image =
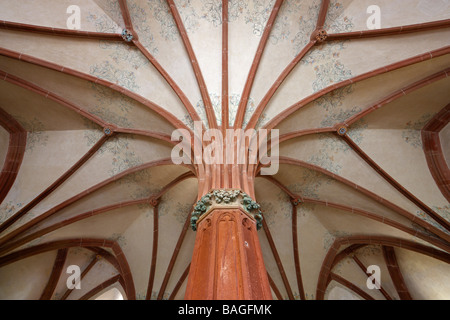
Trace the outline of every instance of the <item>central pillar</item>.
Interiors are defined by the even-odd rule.
[[[257,231],[261,223],[262,217],[259,210],[259,206],[246,194],[238,190],[214,190],[203,197],[197,204],[192,215],[191,226],[197,233],[185,297],[188,300],[267,300],[272,299],[267,273],[264,264]]]

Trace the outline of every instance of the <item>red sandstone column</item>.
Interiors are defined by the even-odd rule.
[[[272,298],[266,270],[264,264],[255,221],[250,215],[240,208],[214,208],[198,221],[196,240],[185,296],[186,300],[268,300]]]

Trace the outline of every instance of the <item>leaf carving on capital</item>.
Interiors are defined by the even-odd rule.
[[[260,205],[244,192],[236,189],[217,189],[219,190],[214,190],[202,197],[195,205],[192,213],[191,222],[191,227],[195,232],[197,229],[197,224],[201,216],[203,216],[213,205],[218,206],[237,206],[244,210],[256,220],[258,231],[262,226],[262,213],[260,209]]]

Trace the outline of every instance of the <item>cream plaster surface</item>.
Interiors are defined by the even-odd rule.
[[[101,42],[94,40],[74,39],[42,35],[31,35],[21,32],[0,30],[0,40],[8,49],[29,55],[89,74],[94,75],[123,87],[141,95],[182,119],[187,113],[181,102],[169,85],[162,77],[154,67],[149,64],[144,56],[136,49],[120,43],[113,47],[102,48]],[[105,59],[105,55],[112,55],[114,63]],[[37,37],[41,41],[30,41]],[[51,46],[54,50],[46,50]],[[115,56],[119,50],[119,57]]]
[[[53,267],[53,262],[56,256],[56,251],[52,251],[37,255],[36,255],[2,267],[2,272],[0,272],[0,299],[5,300],[38,300],[42,293],[42,288],[44,288],[47,283]]]
[[[348,289],[344,287],[338,283],[333,280],[330,284],[325,295],[326,299],[329,300],[362,300],[362,298]]]
[[[146,179],[137,183],[132,181],[127,180],[127,177],[107,185],[92,193],[83,197],[83,199],[76,202],[57,213],[53,217],[42,223],[42,227],[62,221],[70,217],[97,209],[106,206],[119,204],[126,201],[146,199],[160,191],[168,183],[186,171],[178,167],[166,171],[160,168],[151,168],[141,172],[147,173]],[[40,210],[44,209],[41,205]]]
[[[70,6],[75,5],[80,8],[80,30],[87,31],[96,31],[96,24],[97,18],[101,16],[108,20],[108,24],[111,24],[111,28],[117,33],[121,32],[121,27],[111,20],[96,3],[96,1],[88,0],[41,0],[37,1],[33,0],[23,0],[19,1],[9,0],[0,0],[0,7],[8,9],[0,11],[0,20],[57,28],[68,29],[68,21],[72,22],[71,17],[75,11],[71,10]],[[28,10],[22,10],[25,6]]]
[[[308,163],[314,164],[350,181],[368,190],[410,212],[416,213],[417,207],[402,195],[391,185],[380,176],[365,162],[359,158],[357,154],[344,145],[345,143],[330,135],[322,140],[315,139],[308,136],[296,139],[291,142],[283,143],[280,147],[280,154],[292,158],[302,160]],[[340,203],[343,199],[336,196],[339,191],[333,188],[333,192],[331,192],[329,198],[333,198]],[[326,147],[327,141],[331,147]]]
[[[85,145],[80,143],[85,132],[81,131],[72,131],[68,130],[63,132],[53,131],[45,132],[45,140],[39,141],[33,145],[33,148],[26,151],[21,166],[21,168],[11,189],[4,201],[2,207],[2,214],[4,218],[9,217],[18,211],[40,194],[70,168],[88,149]],[[31,213],[25,220],[34,216]],[[17,228],[13,225],[10,230]]]
[[[395,252],[397,257],[398,263],[407,287],[413,298],[420,300],[448,300],[450,295],[449,287],[448,287],[450,272],[450,268],[449,264],[422,254],[398,248],[395,248]]]
[[[393,282],[390,276],[387,266],[384,262],[384,258],[381,246],[371,245],[359,249],[354,252],[356,256],[362,263],[366,268],[372,265],[380,267],[380,273],[381,279],[380,284],[383,289],[386,290],[390,297],[395,300],[400,300],[400,299],[396,290]]]
[[[429,170],[423,150],[420,131],[429,120],[446,105],[450,96],[448,90],[450,80],[447,78],[418,90],[376,111],[367,117],[368,129],[362,132],[363,138],[361,146],[375,162],[382,166],[384,170],[414,195],[431,207],[442,207],[449,204],[439,190]],[[440,214],[446,219],[450,219],[449,212]],[[381,141],[389,141],[390,146],[380,145]]]
[[[394,92],[434,74],[446,69],[450,63],[450,54],[439,57],[393,71],[388,73],[373,77],[343,88],[341,94],[332,92],[324,96],[321,102],[315,101],[304,106],[280,123],[277,127],[280,131],[280,134],[306,129],[318,128],[336,125],[344,121],[357,112],[367,109]],[[329,98],[331,101],[326,103]]]
[[[401,6],[402,10],[397,10],[399,2],[390,0],[379,0],[375,2],[370,0],[340,0],[345,9],[339,20],[342,20],[346,17],[352,18],[355,25],[355,30],[368,30],[367,21],[373,13],[367,13],[367,9],[372,5],[380,6],[381,28],[386,28],[406,25],[423,23],[433,21],[442,20],[450,18],[449,9],[450,11],[450,2],[447,0],[409,0],[406,2],[401,2]]]
[[[142,129],[171,134],[173,130],[173,126],[165,119],[160,115],[149,108],[131,99],[126,96],[106,87],[94,84],[90,82],[52,70],[6,57],[0,57],[0,69],[6,72],[38,85],[43,89],[49,91],[74,103],[76,107],[89,112],[97,116],[102,120],[120,127],[127,127],[137,129]],[[68,107],[61,105],[59,108],[63,110]],[[84,120],[85,125],[91,120]]]
[[[367,280],[368,278],[366,274],[356,263],[352,258],[347,257],[342,260],[333,268],[333,272],[337,274],[347,280],[350,279],[355,285],[361,289],[367,294],[377,300],[386,300],[382,294],[379,290],[373,289],[369,289],[367,286]]]
[[[265,111],[266,117],[270,119],[304,98],[316,92],[311,83],[311,78],[316,80],[318,88],[324,88],[342,81],[399,61],[443,47],[447,45],[448,31],[430,31],[421,33],[391,37],[385,37],[347,41],[343,49],[339,51],[339,60],[330,59],[322,61],[318,61],[313,64],[299,64],[291,73],[279,89],[268,105]],[[316,68],[325,68],[325,75],[316,75]],[[328,43],[318,47],[311,50],[329,50],[325,47],[332,45]],[[269,67],[270,73],[274,78],[270,83],[274,82],[279,73],[274,73]],[[267,90],[267,86],[261,93],[261,99]],[[265,72],[262,67],[259,74]],[[272,56],[271,61],[276,60]],[[342,68],[346,73],[342,74]],[[259,103],[260,99],[254,99]]]
[[[19,210],[57,179],[87,152],[103,135],[101,128],[59,104],[7,82],[0,81],[0,107],[13,115],[29,132],[25,156],[18,177],[0,209],[2,221]],[[312,134],[280,144],[280,155],[314,164],[331,172],[331,177],[292,165],[281,164],[276,178],[291,191],[302,196],[364,210],[392,220],[417,232],[426,231],[377,200],[385,199],[435,226],[431,219],[384,180],[334,134]],[[371,158],[406,188],[440,214],[448,217],[448,203],[437,188],[428,168],[421,144],[420,129],[448,103],[448,77],[392,102],[350,126],[349,135]],[[0,34],[2,47],[49,61],[113,82],[156,103],[188,125],[191,120],[179,97],[151,63],[136,49],[123,43],[79,39],[3,30]],[[258,124],[262,125],[295,103],[321,89],[372,70],[448,45],[449,29],[396,36],[328,43],[315,47],[294,69],[271,99]],[[121,127],[171,133],[174,127],[160,115],[114,91],[59,72],[0,56],[0,69],[36,84],[69,100],[106,121]],[[315,298],[320,269],[327,253],[335,239],[351,235],[388,236],[433,246],[413,235],[359,215],[325,205],[304,203],[297,206],[298,223],[297,228],[301,272],[307,300]],[[118,241],[130,267],[138,299],[145,299],[153,247],[153,208],[147,204],[117,208],[69,225],[27,243],[16,250],[55,240],[74,238],[103,238]],[[334,126],[393,92],[449,66],[450,54],[368,79],[329,94],[297,111],[279,125],[282,134],[298,130]],[[109,140],[70,178],[7,231],[11,231],[87,189],[132,167],[170,157],[171,145],[158,139],[128,134],[119,134]],[[206,116],[200,92],[189,57],[165,0],[127,0],[132,21],[141,42],[175,81],[205,122]],[[246,121],[279,75],[308,41],[317,19],[320,0],[285,0],[275,21],[251,90]],[[222,28],[220,0],[175,0],[200,67],[218,120],[221,112]],[[230,118],[232,122],[259,43],[275,0],[230,1],[229,34],[229,92]],[[147,198],[190,169],[182,166],[165,165],[142,170],[117,180],[59,211],[24,236],[85,212],[126,201]],[[156,299],[183,226],[197,199],[198,180],[190,177],[169,190],[159,202],[158,249],[152,298]],[[267,179],[256,178],[256,195],[285,271],[295,299],[299,299],[293,252],[292,229],[292,206],[287,195]],[[53,251],[13,263],[0,270],[0,298],[38,299],[48,280],[57,252]],[[397,257],[406,282],[414,298],[447,299],[448,264],[396,247]],[[47,0],[41,2],[0,0],[1,19],[65,29],[67,0],[54,4]],[[448,0],[436,0],[434,6],[423,0],[411,0],[406,7],[402,1],[378,1],[382,11],[382,28],[450,18]],[[80,0],[69,3],[81,5],[83,30],[120,33],[124,25],[118,2]],[[332,0],[325,25],[329,33],[366,30],[368,0]],[[168,298],[191,260],[196,233],[189,228],[162,299]],[[365,265],[381,265],[382,286],[398,300],[379,246],[368,246],[354,252]],[[82,290],[72,293],[68,299],[77,299],[118,272],[101,259],[83,281]],[[380,293],[365,288],[365,274],[350,258],[346,258],[332,270],[377,298],[385,299]],[[288,295],[265,232],[258,232],[267,269],[285,300]],[[89,249],[70,249],[66,265],[75,264],[86,267],[95,255]],[[326,299],[361,299],[358,295],[333,281],[327,289]],[[6,154],[8,134],[0,128],[0,163]],[[449,160],[448,126],[439,135],[448,164]],[[368,197],[355,187],[336,181],[338,176],[373,192],[376,198]],[[93,299],[117,290],[125,297],[122,287],[117,283],[96,294]],[[65,293],[64,273],[56,288],[55,299]],[[186,279],[174,299],[184,299]]]
[[[32,210],[33,212],[40,213],[44,212],[51,208],[56,203],[60,203],[80,193],[84,190],[90,188],[135,165],[139,165],[158,160],[163,158],[170,157],[170,150],[166,145],[149,144],[147,138],[141,138],[135,140],[129,144],[122,145],[111,142],[111,145],[105,147],[105,151],[99,151],[80,168],[76,175],[71,176],[68,180]],[[154,167],[140,172],[134,175],[153,179],[138,182],[133,188],[126,193],[129,197],[126,199],[130,200],[132,190],[141,189],[148,187],[153,183],[152,190],[156,190],[162,187],[171,181],[169,177],[175,178],[188,170],[184,167],[173,167],[173,170]],[[133,150],[140,150],[135,153],[129,154],[126,153],[127,148]],[[158,176],[160,180],[154,180],[150,172],[155,172],[155,177]],[[111,154],[107,148],[113,148],[113,158],[111,162]],[[132,178],[122,178],[133,185]],[[97,192],[100,199],[102,198],[101,190]],[[108,198],[113,199],[116,197],[112,194]],[[136,141],[136,149],[131,148]],[[120,150],[124,153],[115,152],[115,150]],[[122,189],[129,187],[125,184]],[[104,201],[101,201],[102,204],[108,204]],[[147,151],[152,149],[154,153]],[[111,185],[118,185],[118,183],[114,183]],[[144,146],[148,148],[146,152]],[[141,184],[143,188],[138,188]],[[136,153],[140,154],[137,157]]]

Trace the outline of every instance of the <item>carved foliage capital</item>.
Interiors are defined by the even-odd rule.
[[[259,204],[248,195],[240,190],[234,189],[217,189],[219,190],[214,190],[202,197],[196,204],[193,211],[191,219],[191,227],[195,232],[197,229],[197,224],[200,218],[209,211],[212,207],[223,207],[236,206],[241,208],[253,217],[256,221],[258,231],[262,226],[262,219],[263,219]]]

